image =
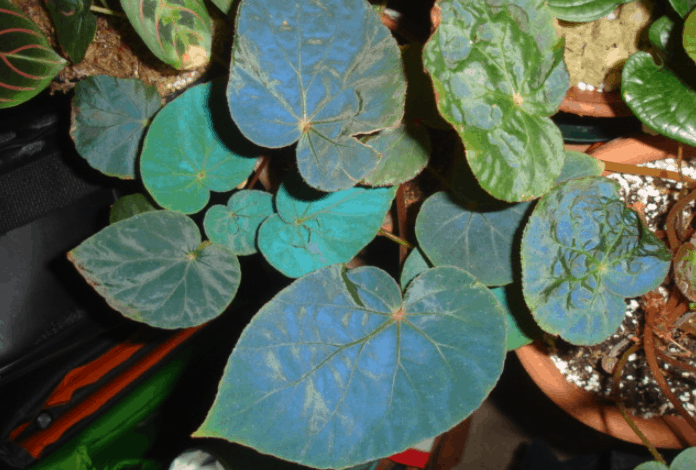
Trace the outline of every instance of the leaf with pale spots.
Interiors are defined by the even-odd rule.
[[[340,469],[397,453],[425,439],[442,433],[463,420],[481,404],[501,375],[505,352],[506,326],[503,308],[493,294],[466,272],[454,267],[430,268],[411,281],[403,296],[394,279],[378,268],[368,267],[347,270],[341,265],[330,265],[297,280],[282,291],[256,314],[240,337],[226,367],[214,404],[194,436],[223,438],[255,448],[261,452],[312,467]]]

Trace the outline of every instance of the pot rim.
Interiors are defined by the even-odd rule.
[[[559,108],[559,111],[570,113],[582,116],[604,117],[607,118],[629,116],[633,114],[623,100],[621,94],[620,90],[602,92],[582,90],[576,86],[572,86],[568,90]]]

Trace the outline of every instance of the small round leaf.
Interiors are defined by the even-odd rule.
[[[365,143],[377,151],[380,157],[377,167],[364,178],[364,183],[373,186],[382,186],[397,185],[416,177],[427,164],[431,149],[430,136],[424,127],[416,125],[402,125],[396,128],[383,130],[378,135],[368,138]]]

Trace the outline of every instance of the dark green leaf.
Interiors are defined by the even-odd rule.
[[[559,184],[565,181],[586,176],[601,176],[605,166],[603,162],[587,154],[575,151],[565,151],[565,159],[561,173],[557,179],[555,184]]]
[[[298,0],[243,0],[237,18],[228,93],[228,97],[233,118],[245,136],[258,145],[273,148],[284,147],[297,142],[297,160],[301,175],[311,186],[324,191],[335,191],[352,187],[364,178],[378,163],[379,154],[373,149],[358,142],[356,135],[394,126],[403,116],[405,81],[398,48],[394,39],[364,0],[325,0],[321,3]]]
[[[559,19],[571,22],[586,22],[593,21],[606,16],[616,9],[620,5],[634,0],[550,0],[546,2],[552,13]]]
[[[670,0],[670,3],[676,12],[684,19],[693,9],[696,5],[696,0]]]
[[[238,6],[240,0],[211,0],[213,4],[215,4],[223,13],[228,14],[232,11],[234,7]]]
[[[667,54],[669,50],[669,44],[671,36],[675,30],[674,28],[675,24],[667,15],[661,17],[652,23],[649,28],[649,38],[652,44],[665,54]]]
[[[242,334],[227,364],[214,405],[194,437],[221,437],[291,461],[318,468],[343,468],[403,451],[407,447],[448,430],[473,412],[490,392],[501,373],[505,352],[505,322],[503,310],[491,292],[467,273],[451,266],[430,269],[412,280],[403,298],[395,281],[384,271],[369,266],[347,271],[340,265],[331,265],[297,280],[259,311]]]
[[[78,63],[82,61],[86,52],[88,47],[94,38],[97,26],[97,20],[90,10],[92,4],[92,0],[45,0],[59,39],[61,45],[65,50],[70,58],[74,63]]]
[[[196,326],[215,318],[225,310],[235,296],[240,280],[240,267],[237,258],[226,248],[217,244],[201,243],[200,233],[195,223],[185,215],[167,211],[150,211],[127,219],[107,227],[91,237],[69,253],[68,257],[87,281],[115,309],[128,318],[160,328],[173,329]]]
[[[67,62],[52,49],[38,26],[9,0],[0,0],[0,35],[2,39],[0,43],[0,108],[9,108],[20,104],[32,98],[46,88],[57,74],[66,66]]]
[[[540,196],[549,190],[560,173],[564,157],[561,132],[546,116],[555,113],[568,87],[568,75],[563,60],[563,42],[557,39],[550,18],[542,14],[531,17],[518,6],[499,2],[444,0],[439,3],[442,8],[442,23],[425,48],[424,63],[433,78],[440,112],[456,129],[464,143],[469,164],[483,188],[497,198],[508,201],[524,201]]]
[[[274,213],[272,195],[263,191],[253,190],[242,190],[234,194],[229,200],[227,206],[217,205],[212,206],[207,210],[204,221],[205,232],[211,241],[227,246],[233,252],[238,255],[249,255],[257,252],[256,243],[257,232],[261,224],[266,218]]]
[[[684,24],[682,40],[683,46],[686,52],[692,60],[696,61],[696,9],[687,17]]]
[[[447,130],[452,127],[439,113],[434,92],[432,79],[424,69],[423,60],[423,45],[418,43],[412,43],[402,47],[402,58],[407,81],[407,86],[404,121],[409,122],[417,121],[431,128]]]
[[[427,164],[431,149],[431,144],[429,135],[425,127],[414,125],[402,125],[396,128],[382,130],[378,135],[366,139],[365,143],[378,152],[380,159],[377,167],[364,178],[364,183],[373,186],[380,186],[397,185],[413,178],[418,175]]]
[[[210,58],[212,30],[212,21],[205,7],[203,0],[121,0],[121,5],[133,27],[148,47],[159,59],[177,69],[193,69],[206,64]]]
[[[94,168],[109,176],[130,179],[135,178],[135,162],[141,146],[142,137],[152,118],[161,106],[161,100],[154,86],[147,86],[137,79],[120,79],[105,75],[88,77],[75,85],[75,96],[73,100],[73,122],[71,128],[71,134],[78,152]]]
[[[238,132],[229,116],[224,97],[224,82],[216,81],[193,87],[171,102],[155,117],[145,138],[140,164],[143,183],[158,204],[168,209],[184,213],[196,213],[208,203],[211,191],[223,192],[233,189],[248,177],[256,162],[251,156],[256,156],[256,149]]]
[[[112,205],[109,216],[109,223],[112,224],[141,213],[157,210],[148,200],[145,195],[138,193],[130,195],[127,195],[120,198]]]
[[[330,264],[348,262],[362,248],[375,237],[394,198],[396,188],[355,188],[327,194],[306,186],[298,176],[293,175],[284,181],[276,196],[275,202],[277,213],[269,217],[261,226],[258,237],[258,248],[270,264],[287,276],[298,277]]]
[[[427,199],[423,204],[416,220],[415,231],[420,247],[428,258],[435,266],[452,265],[468,271],[486,285],[504,285],[513,282],[513,243],[515,236],[521,229],[522,223],[530,203],[523,203],[490,209],[479,207],[464,207],[454,200],[445,192],[438,192]]]
[[[618,184],[601,177],[587,177],[568,181],[556,187],[538,202],[524,230],[521,254],[524,298],[540,327],[553,334],[558,334],[573,344],[597,344],[613,334],[623,320],[625,309],[625,298],[641,295],[661,285],[670,267],[670,253],[659,240],[642,225],[636,213],[629,209],[620,199],[617,192]]]
[[[639,52],[632,55],[627,61],[622,73],[621,89],[624,100],[634,114],[650,128],[664,135],[686,144],[696,146],[696,93],[685,84],[670,71],[657,65],[649,54],[645,52]]]

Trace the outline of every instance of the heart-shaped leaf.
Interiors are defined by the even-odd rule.
[[[219,316],[232,301],[239,285],[241,272],[238,260],[226,247],[208,242],[201,244],[201,235],[194,221],[185,215],[167,211],[152,211],[137,215],[107,227],[91,237],[69,253],[68,257],[87,281],[115,309],[128,318],[160,328],[173,329],[197,326]]]
[[[153,54],[166,63],[177,69],[193,69],[204,65],[209,61],[211,48],[212,22],[210,17],[202,0],[121,0],[121,5],[133,27]]]
[[[402,125],[396,128],[383,130],[375,136],[369,138],[364,142],[377,151],[381,158],[376,168],[364,178],[364,183],[373,186],[397,185],[413,178],[418,175],[427,164],[431,149],[431,144],[429,135],[425,127],[415,125]]]
[[[231,114],[244,135],[258,145],[273,148],[284,147],[297,142],[297,162],[303,178],[312,186],[324,191],[336,191],[352,187],[365,177],[377,164],[379,156],[375,150],[359,142],[354,136],[395,125],[403,117],[405,82],[397,43],[364,0],[325,0],[321,3],[299,0],[243,0],[238,13],[228,91]]]
[[[423,440],[448,430],[473,412],[488,394],[502,372],[506,336],[504,312],[492,293],[467,273],[454,267],[432,268],[412,280],[403,298],[395,281],[385,272],[370,266],[347,271],[340,265],[331,265],[295,281],[258,312],[242,334],[227,364],[214,405],[194,437],[221,437],[291,461],[318,468],[343,468],[399,452]]]
[[[601,176],[604,170],[605,166],[603,162],[587,154],[575,151],[565,151],[565,159],[561,173],[557,179],[555,184],[559,184],[565,181],[586,176]]]
[[[685,21],[683,30],[682,43],[684,48],[686,52],[692,60],[696,61],[696,10],[689,14]]]
[[[138,193],[135,194],[127,195],[120,198],[112,205],[109,216],[109,223],[112,224],[136,215],[146,212],[157,210],[148,200],[145,195]]]
[[[0,43],[0,108],[9,108],[20,104],[32,98],[46,88],[57,74],[69,63],[57,54],[49,45],[43,34],[36,24],[9,0],[0,0],[0,35],[2,39]]]
[[[645,52],[638,52],[629,57],[622,72],[621,88],[623,99],[635,115],[650,128],[664,135],[686,144],[696,146],[696,93],[670,71],[657,65],[649,54]]]
[[[550,0],[546,2],[555,17],[562,20],[572,22],[589,22],[606,16],[616,9],[620,5],[634,0]]]
[[[184,213],[194,213],[202,209],[208,203],[211,191],[223,192],[233,189],[248,177],[256,162],[252,157],[258,156],[258,150],[239,133],[229,115],[224,96],[224,83],[218,80],[191,88],[171,102],[155,117],[146,135],[140,162],[143,183],[158,204],[168,209]]]
[[[696,466],[696,447],[691,447],[680,452],[674,459],[669,467],[661,462],[654,461],[644,462],[637,466],[634,470],[693,470]]]
[[[468,162],[482,187],[496,198],[508,201],[524,201],[540,196],[549,190],[560,173],[564,158],[562,137],[559,130],[547,116],[555,113],[568,87],[568,75],[563,60],[563,42],[557,39],[550,18],[542,14],[531,16],[519,7],[506,2],[479,0],[444,0],[438,3],[442,9],[442,23],[424,49],[424,63],[434,82],[441,114],[455,127],[465,145]]]
[[[375,237],[394,198],[396,188],[352,188],[338,192],[326,194],[309,187],[296,174],[284,181],[276,196],[275,202],[277,213],[269,217],[261,226],[258,237],[258,248],[270,264],[287,276],[298,277],[330,264],[348,262],[362,248]]]
[[[504,285],[513,282],[513,243],[516,233],[520,231],[522,223],[530,203],[522,203],[491,209],[472,207],[468,208],[461,205],[450,197],[446,192],[438,192],[427,199],[422,206],[416,220],[415,231],[420,247],[428,258],[435,266],[450,265],[459,267],[471,273],[486,285]]]
[[[89,77],[79,82],[75,87],[75,96],[73,100],[73,120],[71,128],[71,134],[78,152],[94,168],[107,175],[132,180],[135,176],[135,162],[139,152],[143,135],[153,116],[161,108],[161,99],[154,86],[147,86],[137,79],[120,79],[106,75]]]
[[[403,264],[401,275],[399,282],[402,290],[405,290],[412,279],[413,280],[417,275],[434,266],[425,258],[420,249],[416,248],[409,253]]]
[[[97,24],[96,16],[89,10],[92,4],[92,0],[46,0],[46,4],[57,33],[60,43],[74,63],[78,63],[82,61],[87,50],[95,35]]]
[[[683,18],[684,18],[693,10],[696,5],[696,0],[670,0],[670,3],[676,12]]]
[[[642,295],[660,285],[669,269],[671,255],[661,242],[643,226],[636,213],[625,206],[618,196],[618,183],[599,177],[587,177],[568,181],[556,187],[539,201],[528,221],[523,234],[521,254],[524,298],[541,328],[553,334],[559,334],[572,344],[597,344],[613,334],[623,320],[625,309],[624,298]]]
[[[256,239],[258,230],[261,224],[266,218],[274,213],[272,195],[263,191],[253,190],[242,190],[234,194],[229,200],[227,206],[219,205],[212,206],[207,210],[204,221],[205,232],[211,241],[227,246],[233,252],[238,255],[248,255],[256,253]]]

